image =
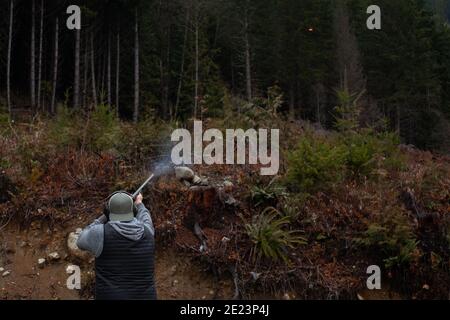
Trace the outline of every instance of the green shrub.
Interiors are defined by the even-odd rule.
[[[407,264],[409,264],[413,257],[413,255],[416,250],[419,241],[409,240],[404,245],[399,248],[399,252],[395,256],[389,257],[384,260],[386,268],[391,268],[397,266],[401,267]]]
[[[5,169],[7,169],[11,167],[12,166],[10,161],[7,159],[0,159],[0,170]]]
[[[251,199],[255,206],[264,205],[270,205],[275,206],[279,200],[286,197],[287,195],[285,188],[281,186],[269,184],[268,186],[256,186],[252,187],[251,192]]]
[[[74,111],[69,109],[65,106],[58,106],[57,112],[55,118],[49,122],[48,138],[48,142],[57,148],[73,146],[79,143],[80,135],[78,127],[80,123],[80,116]]]
[[[345,163],[348,169],[353,173],[359,175],[367,176],[371,174],[373,170],[376,166],[377,142],[376,138],[368,134],[355,133],[347,136],[343,139],[343,143],[345,147]]]
[[[383,160],[382,164],[386,169],[401,170],[404,168],[404,159],[398,148],[400,141],[398,134],[387,132],[377,133],[371,128],[361,128],[360,123],[360,119],[361,109],[358,101],[365,92],[351,93],[346,90],[338,90],[337,95],[339,106],[335,107],[336,114],[336,121],[335,125],[341,136],[341,142],[346,146],[346,166],[355,174],[365,176],[369,176],[376,167],[378,158]]]
[[[245,225],[248,236],[250,237],[254,244],[252,251],[252,258],[255,260],[265,257],[275,260],[283,259],[287,264],[288,260],[287,252],[288,248],[293,248],[298,245],[307,243],[306,239],[300,236],[298,231],[291,231],[286,228],[289,223],[289,217],[282,217],[276,209],[268,207],[261,214],[254,216],[251,223]]]
[[[3,112],[0,111],[0,128],[4,127],[4,126],[8,125],[9,121],[9,115],[7,113]]]
[[[120,128],[120,123],[115,111],[106,105],[98,105],[96,109],[91,113],[89,122],[87,125],[87,130],[85,138],[83,142],[92,147],[96,151],[103,151],[116,148],[120,139],[123,139]]]
[[[281,205],[281,211],[284,217],[288,217],[291,222],[297,222],[302,212],[301,208],[302,209],[305,205],[307,201],[311,196],[306,193],[293,193],[284,199]]]
[[[267,98],[266,107],[272,115],[276,115],[283,104],[284,100],[283,96],[283,92],[279,86],[278,85],[274,85],[274,86],[268,88],[267,93]]]
[[[336,93],[339,104],[339,106],[334,107],[337,114],[336,119],[335,125],[338,130],[342,132],[349,132],[358,130],[360,126],[359,120],[361,111],[361,109],[358,102],[364,93],[364,92],[355,93],[351,93],[347,89],[343,90],[338,90]]]
[[[18,131],[17,134],[20,134],[20,139],[18,139],[14,152],[14,157],[17,157],[17,163],[10,163],[13,165],[17,164],[22,176],[26,177],[32,174],[35,178],[37,172],[45,168],[45,163],[47,163],[47,159],[52,157],[49,153],[49,151],[45,142],[45,134],[44,136],[45,124],[39,122],[33,127],[34,131],[31,135],[25,131]]]
[[[5,136],[3,137],[9,136],[9,135],[11,132],[10,120],[8,111],[3,107],[0,104],[0,135]]]
[[[397,133],[387,132],[382,133],[378,134],[379,148],[384,158],[383,166],[389,170],[393,170],[400,171],[405,170],[406,166],[406,158],[399,148],[400,142],[400,138]]]
[[[70,110],[66,107],[60,107],[55,118],[51,123],[48,138],[49,143],[58,148],[65,147],[81,147],[98,152],[109,150],[116,147],[121,136],[120,123],[114,110],[111,110],[109,106],[103,105],[98,105],[95,109],[85,116],[79,113],[79,110]]]
[[[323,139],[306,136],[301,139],[297,148],[288,155],[288,167],[286,177],[288,185],[302,192],[313,192],[322,189],[328,189],[342,179],[344,171],[345,157],[344,151],[339,144],[335,145]]]
[[[390,212],[388,210],[375,221],[369,224],[367,229],[360,238],[354,239],[357,244],[368,249],[373,250],[381,255],[387,268],[398,267],[408,264],[412,259],[418,243],[415,238],[413,226],[405,215],[395,210]]]
[[[405,166],[405,158],[398,147],[399,143],[398,135],[391,133],[376,133],[369,129],[364,129],[357,132],[350,132],[340,135],[340,140],[344,147],[345,151],[345,162],[348,169],[354,174],[362,176],[370,176],[375,168],[384,168],[390,170],[403,170]]]

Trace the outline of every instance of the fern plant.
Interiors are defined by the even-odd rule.
[[[252,187],[251,192],[251,198],[255,206],[258,206],[264,204],[274,205],[281,199],[286,198],[288,194],[284,188],[280,186],[268,185],[267,187],[261,186],[256,186]]]
[[[413,259],[414,253],[419,243],[415,238],[413,227],[406,216],[401,212],[394,210],[390,211],[386,209],[386,213],[381,216],[375,221],[371,222],[368,226],[367,230],[362,234],[362,237],[355,239],[356,244],[379,253],[383,258],[386,268],[399,267],[406,265]]]
[[[307,240],[299,235],[299,231],[288,230],[287,227],[289,223],[289,217],[282,217],[278,211],[274,208],[268,206],[261,214],[254,216],[251,223],[245,225],[248,236],[250,237],[254,244],[251,255],[254,261],[258,260],[262,257],[268,258],[277,261],[281,259],[287,263],[289,262],[287,253],[289,248],[293,248],[297,245],[307,244]]]

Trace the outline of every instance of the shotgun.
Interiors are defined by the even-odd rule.
[[[147,184],[151,182],[150,181],[154,178],[154,174],[151,174],[149,178],[138,188],[132,196],[133,200],[134,199],[140,194],[144,187],[146,187]]]

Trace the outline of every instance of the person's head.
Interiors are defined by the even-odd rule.
[[[121,191],[115,193],[110,197],[108,201],[107,206],[109,213],[109,221],[129,221],[133,220],[134,216],[134,201],[131,195],[125,192],[119,192]]]

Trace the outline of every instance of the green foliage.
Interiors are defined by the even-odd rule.
[[[293,248],[297,245],[307,244],[307,240],[299,235],[297,231],[286,230],[290,219],[287,217],[282,217],[276,209],[268,207],[260,215],[253,216],[252,223],[246,224],[245,227],[248,235],[254,244],[252,251],[252,256],[254,260],[264,257],[272,259],[276,261],[280,259],[288,263],[288,249]]]
[[[203,112],[206,116],[215,117],[223,117],[224,102],[226,89],[223,84],[219,81],[209,81],[205,86],[205,94],[201,103],[200,107],[202,108]]]
[[[289,196],[285,198],[282,204],[281,205],[281,210],[282,214],[286,217],[288,217],[291,222],[297,222],[301,213],[301,209],[305,204],[307,200],[311,197],[309,194],[305,193],[295,193],[293,194],[289,194]]]
[[[374,221],[369,224],[367,229],[360,238],[356,238],[355,242],[359,245],[368,249],[374,250],[382,256],[387,268],[406,266],[412,259],[418,243],[415,238],[413,226],[406,215],[399,211],[392,209],[392,211],[387,210],[379,217]]]
[[[369,129],[365,129],[343,133],[328,137],[315,137],[309,134],[301,138],[298,147],[288,154],[288,161],[286,177],[286,183],[295,191],[311,193],[321,190],[328,190],[348,175],[360,177],[371,177],[376,169],[393,170],[397,171],[405,169],[405,158],[398,147],[399,140],[398,135],[390,133],[377,133]]]
[[[376,165],[376,161],[375,156],[378,152],[377,145],[378,140],[371,135],[367,134],[352,134],[347,137],[343,142],[346,148],[345,162],[347,166],[353,173],[358,175],[367,176],[371,174]]]
[[[7,159],[0,159],[0,170],[7,169],[11,167],[11,162]]]
[[[380,163],[376,161],[381,159],[384,161],[383,165],[388,169],[402,169],[403,159],[398,149],[398,145],[400,142],[399,137],[395,134],[387,132],[378,133],[369,128],[360,128],[359,122],[361,109],[358,105],[358,101],[363,93],[357,94],[351,94],[344,90],[340,90],[337,94],[340,105],[334,109],[337,111],[336,122],[336,126],[340,133],[340,141],[345,149],[345,162],[348,169],[354,174],[361,176],[370,176],[373,171]]]
[[[375,169],[380,168],[399,171],[404,169],[405,165],[405,159],[398,147],[399,143],[399,138],[397,134],[385,132],[381,133],[377,133],[369,129],[365,129],[357,132],[349,133],[342,135],[340,140],[345,149],[346,166],[352,173],[361,176],[370,176]]]
[[[346,90],[339,90],[336,92],[339,105],[334,108],[337,113],[336,122],[335,126],[339,131],[344,132],[356,131],[360,126],[359,121],[361,110],[358,105],[358,101],[361,97],[364,92],[358,93],[350,93]]]
[[[308,135],[301,138],[300,142],[297,148],[288,154],[288,170],[286,176],[288,185],[297,190],[304,192],[313,192],[323,188],[326,189],[338,182],[343,178],[345,159],[345,153],[341,146],[329,142],[322,138],[316,138]]]
[[[21,172],[25,176],[30,174],[35,176],[39,169],[41,164],[40,165],[39,159],[45,158],[46,150],[41,145],[27,139],[22,139],[17,146],[17,154],[19,159]]]
[[[383,10],[383,24],[382,29],[375,32],[368,31],[366,27],[366,16],[359,14],[371,4],[370,0],[350,0],[348,3],[352,13],[353,28],[356,33],[367,80],[367,88],[371,95],[390,117],[392,127],[396,124],[404,140],[422,148],[436,147],[436,142],[433,133],[438,131],[437,122],[441,120],[435,116],[437,110],[444,112],[449,109],[449,67],[450,29],[445,25],[437,21],[431,12],[424,7],[424,1],[398,0],[400,1],[381,0],[377,3]]]
[[[120,130],[119,121],[116,115],[116,112],[106,105],[98,105],[90,115],[90,118],[86,124],[85,130],[85,135],[83,138],[83,144],[86,144],[96,151],[103,151],[116,148],[120,140],[124,138]]]
[[[281,199],[286,197],[287,195],[285,188],[277,185],[270,184],[267,186],[253,186],[251,190],[251,199],[255,206],[266,205],[275,205]]]
[[[8,110],[6,106],[5,106],[2,98],[0,96],[0,130],[4,130],[9,127],[9,122],[10,120]],[[4,134],[4,132],[0,132],[0,134]]]
[[[397,255],[392,257],[387,258],[384,260],[386,268],[391,268],[397,266],[403,266],[409,263],[412,259],[415,251],[419,242],[418,241],[410,240],[400,247]]]
[[[9,116],[8,114],[4,112],[0,112],[0,128],[2,128],[6,126],[9,122]]]
[[[378,140],[377,143],[379,150],[383,156],[383,167],[389,170],[400,171],[405,170],[406,166],[406,157],[399,148],[400,138],[398,134],[389,132],[384,132],[377,135]]]
[[[62,107],[58,108],[57,116],[51,123],[50,129],[48,135],[48,142],[57,148],[72,147],[80,147],[89,149],[98,152],[110,150],[116,147],[122,138],[120,127],[120,123],[115,112],[105,105],[98,105],[95,109],[85,116],[81,115],[75,110],[71,110],[66,107]]]
[[[69,109],[65,106],[58,106],[56,117],[50,123],[48,134],[48,138],[49,142],[58,148],[71,146],[76,144],[79,136],[77,126],[79,122],[78,116],[74,111]]]
[[[270,87],[269,87],[267,91],[267,98],[266,107],[273,116],[276,116],[284,101],[282,89],[277,85],[274,86]]]

